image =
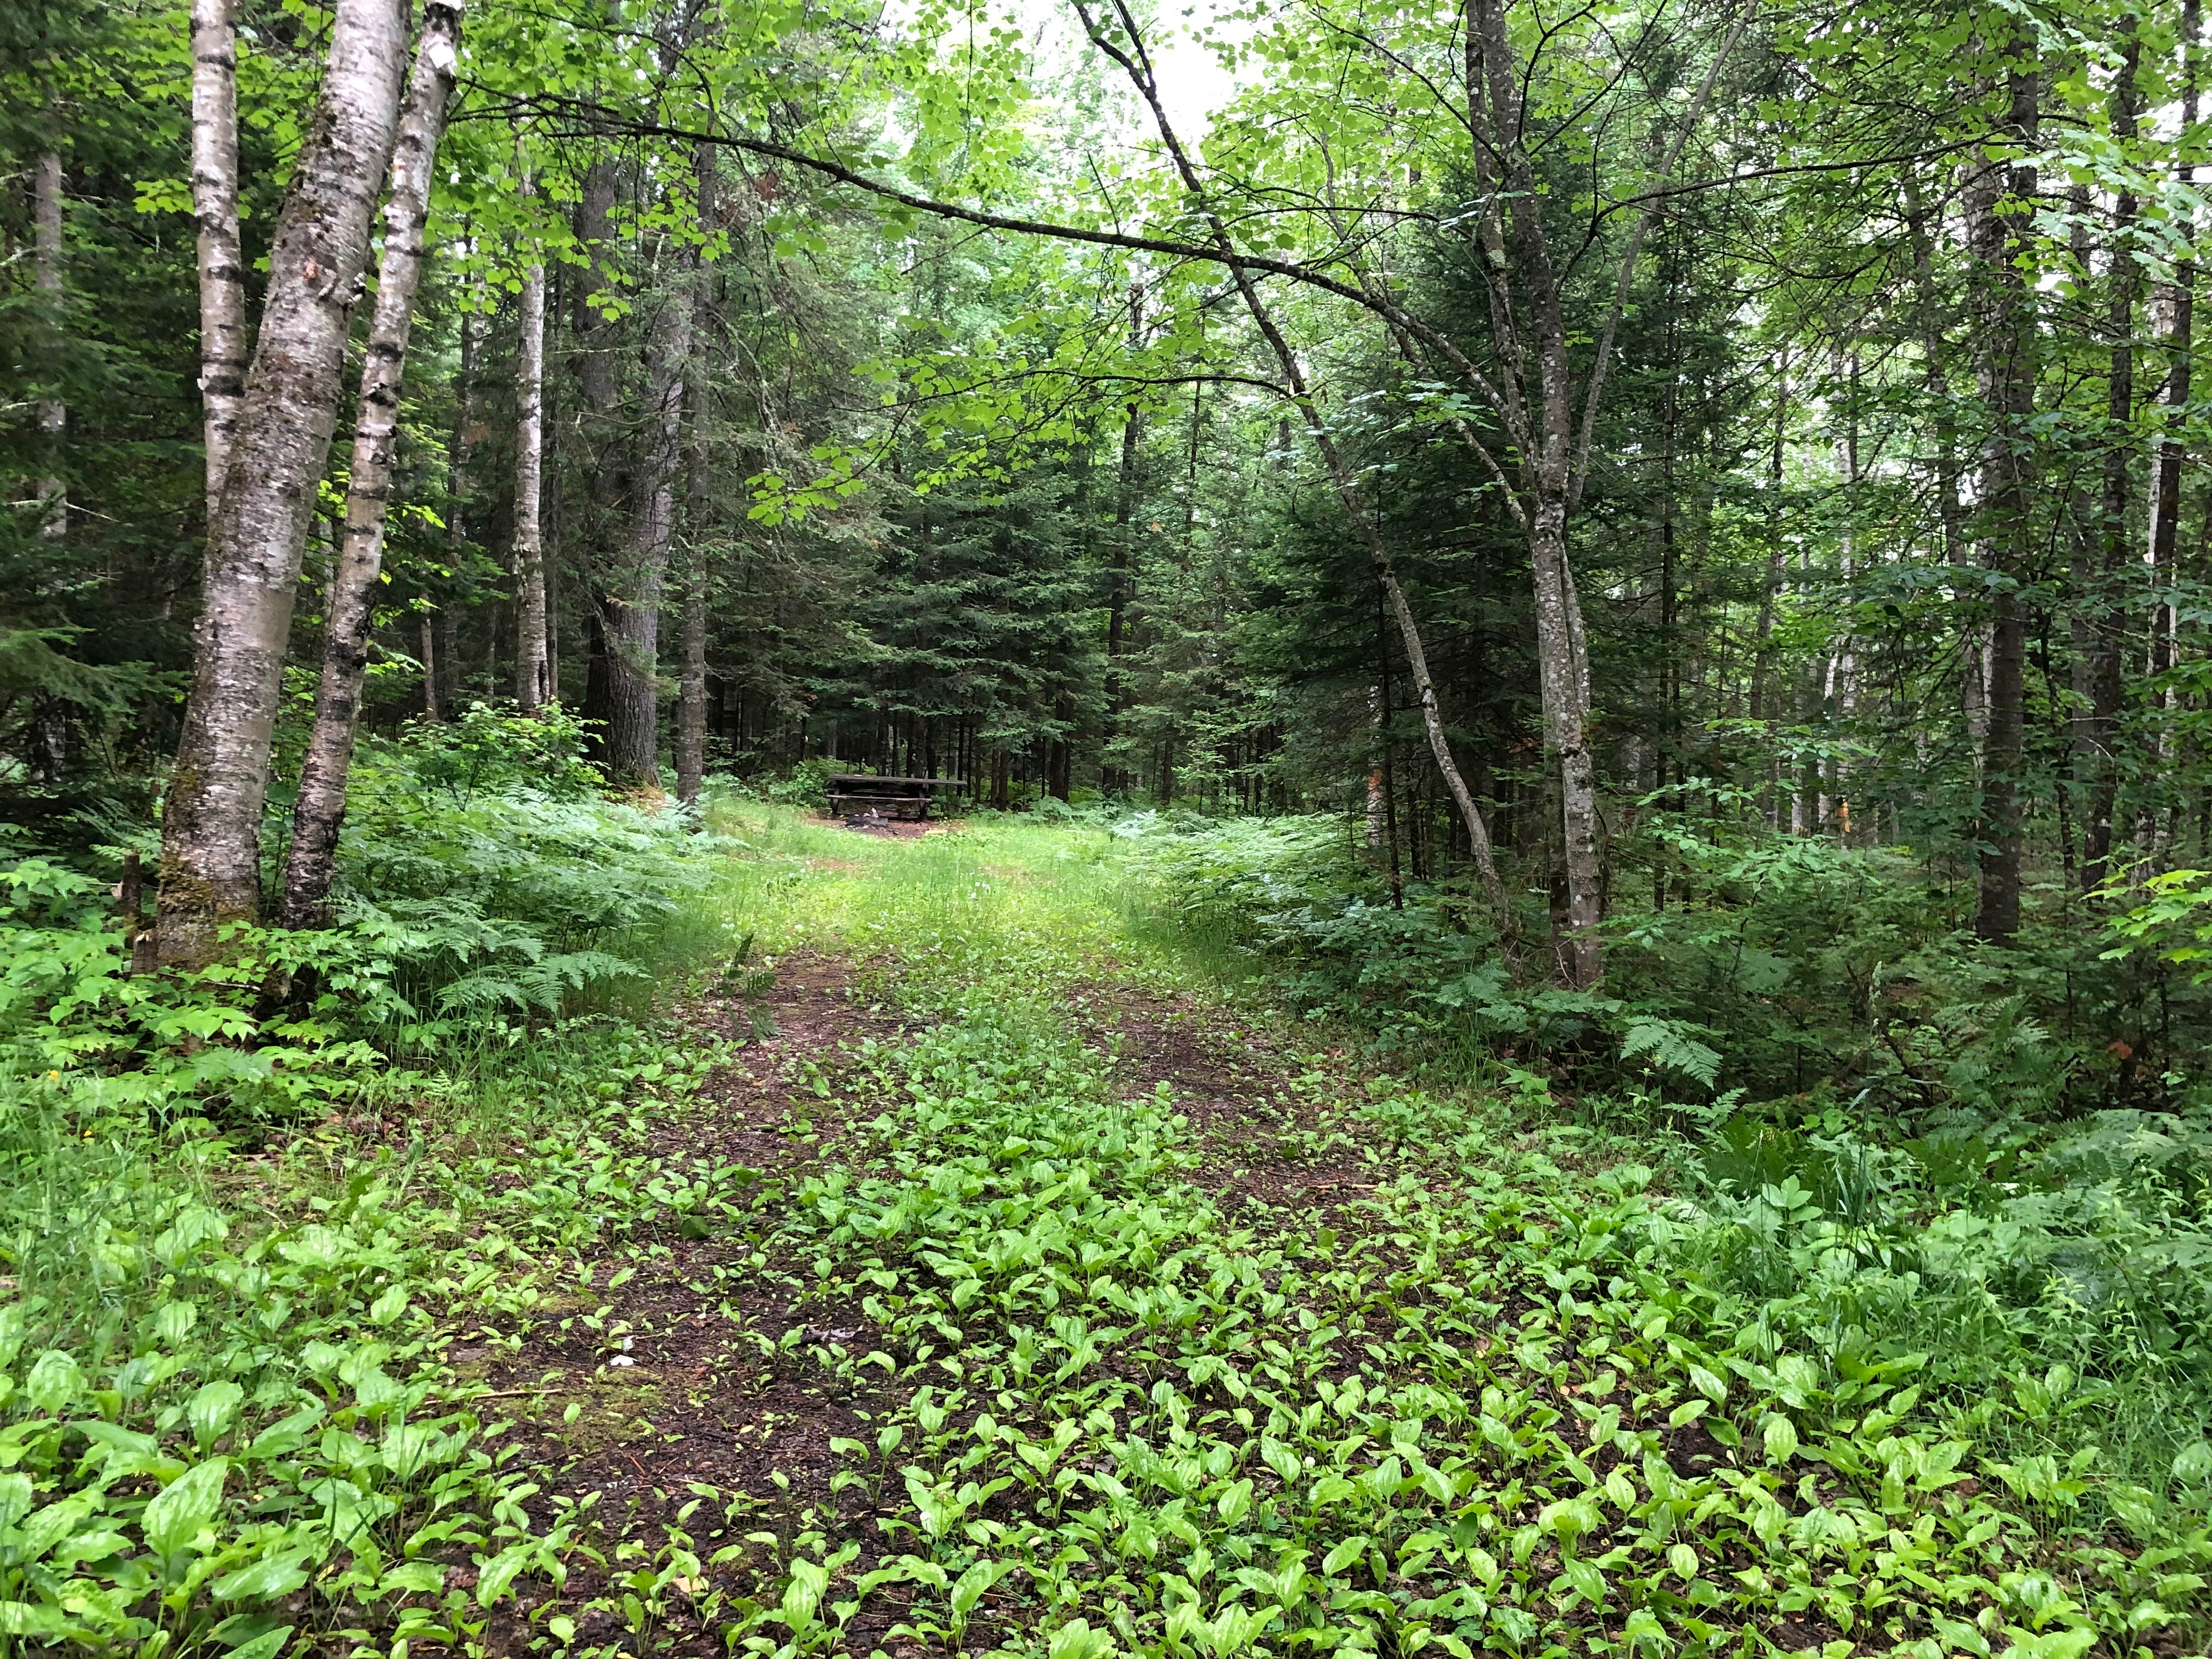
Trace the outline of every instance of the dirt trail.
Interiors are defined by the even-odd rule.
[[[453,1363],[489,1382],[550,1494],[580,1499],[595,1492],[607,1540],[636,1540],[650,1555],[701,1486],[750,1511],[710,1547],[721,1501],[703,1504],[688,1526],[702,1556],[749,1533],[788,1540],[811,1508],[833,1501],[834,1438],[873,1439],[869,1417],[896,1401],[832,1395],[804,1351],[827,1342],[864,1350],[871,1326],[860,1311],[797,1303],[813,1277],[806,1261],[759,1258],[752,1238],[717,1237],[719,1222],[690,1238],[676,1224],[632,1240],[528,1334],[518,1352],[479,1341],[453,1350]],[[832,1159],[842,1131],[836,1105],[814,1091],[817,1074],[836,1085],[864,1040],[894,1043],[914,1023],[868,994],[848,962],[801,953],[703,999],[686,1012],[701,1033],[745,1042],[732,1062],[713,1073],[695,1101],[662,1119],[653,1131],[657,1154],[757,1171],[759,1180],[791,1186]],[[1346,1201],[1358,1196],[1356,1164],[1341,1171],[1272,1158],[1267,1143],[1292,1106],[1272,1053],[1200,1001],[1100,984],[1075,994],[1070,1006],[1088,1043],[1112,1056],[1130,1096],[1168,1086],[1211,1150],[1200,1182],[1256,1203]],[[720,1654],[720,1632],[686,1613],[680,1595],[662,1632],[667,1653]],[[573,1609],[607,1590],[611,1575],[578,1559],[559,1601]],[[866,1652],[898,1609],[879,1596],[848,1632],[855,1651]],[[621,1633],[611,1613],[589,1607],[576,1615],[579,1642],[611,1640]],[[492,1632],[495,1652],[529,1650],[523,1620],[502,1615]],[[865,1514],[842,1516],[840,1530],[874,1553],[873,1528]]]

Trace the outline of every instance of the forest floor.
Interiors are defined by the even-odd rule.
[[[1004,1648],[1059,1659],[1338,1650],[1452,1653],[1887,1652],[2079,1658],[2141,1593],[2122,1551],[2108,1570],[2069,1565],[2032,1513],[1993,1503],[1960,1443],[1912,1423],[1914,1357],[1865,1352],[1837,1366],[1759,1349],[1707,1324],[1710,1303],[1653,1270],[1651,1171],[1577,1129],[1511,1121],[1494,1101],[1431,1093],[1379,1073],[1217,971],[1224,955],[1132,904],[1100,832],[1006,824],[921,837],[871,837],[765,812],[721,824],[752,848],[734,903],[748,935],[725,975],[682,1013],[690,1042],[729,1053],[692,1096],[652,1115],[618,1173],[661,1197],[538,1310],[457,1334],[445,1358],[456,1377],[486,1383],[542,1487],[533,1514],[587,1516],[562,1584],[494,1616],[489,1651],[923,1655]],[[2138,1653],[2191,1650],[2150,1606],[2129,1644]]]
[[[702,1487],[774,1534],[781,1550],[808,1519],[838,1511],[837,1534],[864,1541],[855,1574],[877,1566],[874,1526],[896,1507],[841,1500],[831,1482],[843,1463],[832,1442],[875,1437],[874,1419],[895,1414],[903,1397],[891,1380],[855,1391],[826,1384],[792,1347],[875,1347],[882,1334],[857,1303],[810,1295],[805,1262],[787,1253],[752,1266],[753,1238],[686,1238],[679,1228],[649,1240],[650,1266],[611,1284],[630,1256],[610,1262],[594,1286],[592,1328],[540,1328],[493,1364],[487,1346],[465,1344],[450,1355],[520,1401],[516,1433],[533,1459],[561,1468],[556,1490],[622,1511],[624,1534],[667,1528]],[[850,959],[805,950],[775,962],[764,989],[702,999],[687,1012],[693,1029],[746,1043],[742,1059],[713,1074],[694,1103],[656,1123],[653,1157],[741,1165],[784,1189],[841,1167],[841,1146],[887,1103],[856,1057],[868,1045],[900,1045],[921,1024],[867,994]],[[1114,1085],[1136,1096],[1166,1088],[1210,1146],[1198,1180],[1232,1200],[1261,1206],[1371,1191],[1372,1175],[1353,1159],[1319,1166],[1268,1156],[1255,1113],[1287,1063],[1265,1048],[1216,1000],[1107,984],[1085,988],[1070,1001],[1071,1023],[1091,1054],[1108,1056]],[[902,1597],[881,1592],[847,1632],[853,1651],[866,1654],[889,1633]],[[619,1607],[587,1609],[578,1622],[585,1640],[620,1632]],[[720,1630],[701,1623],[667,1650],[724,1652]],[[921,1653],[927,1644],[891,1639],[887,1652]],[[601,1577],[586,1571],[571,1589],[586,1591]]]

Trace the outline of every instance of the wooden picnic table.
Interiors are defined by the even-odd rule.
[[[870,816],[925,821],[936,793],[959,787],[960,779],[891,777],[866,775],[829,775],[825,780],[828,812],[832,816],[848,817]]]

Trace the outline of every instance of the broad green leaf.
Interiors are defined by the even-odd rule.
[[[399,1563],[386,1571],[379,1584],[379,1593],[434,1594],[443,1587],[446,1569],[438,1563],[421,1560]]]
[[[404,1285],[394,1284],[376,1298],[369,1309],[369,1316],[372,1322],[380,1326],[391,1325],[406,1312],[410,1297]]]
[[[308,1576],[302,1565],[309,1553],[304,1548],[268,1557],[216,1579],[210,1588],[210,1594],[217,1601],[244,1599],[267,1600],[280,1596],[305,1583]]]
[[[78,1394],[82,1385],[82,1373],[75,1358],[58,1349],[45,1352],[33,1365],[24,1384],[25,1397],[33,1409],[46,1413],[55,1413]]]
[[[157,1338],[167,1346],[173,1349],[194,1328],[198,1311],[191,1303],[178,1300],[164,1304],[155,1313],[155,1326]]]
[[[1322,1572],[1324,1576],[1334,1576],[1363,1558],[1370,1547],[1370,1541],[1365,1535],[1358,1535],[1346,1540],[1335,1546],[1322,1560]]]
[[[33,1501],[33,1489],[29,1477],[23,1473],[12,1471],[0,1475],[0,1530],[12,1528],[29,1512]]]
[[[510,1546],[482,1566],[475,1594],[477,1605],[489,1607],[507,1593],[516,1577],[532,1565],[541,1547],[536,1541],[527,1540]]]
[[[228,1659],[274,1659],[283,1650],[294,1628],[288,1626],[262,1634],[233,1650]]]
[[[21,1636],[61,1636],[70,1628],[63,1611],[58,1608],[9,1600],[0,1601],[0,1635]]]
[[[1104,1659],[1115,1651],[1115,1644],[1110,1631],[1092,1629],[1085,1620],[1079,1618],[1054,1630],[1047,1639],[1048,1659]]]
[[[203,1450],[232,1425],[245,1395],[242,1389],[237,1382],[227,1379],[207,1382],[191,1395],[185,1408],[186,1421]]]
[[[1790,1419],[1779,1413],[1771,1413],[1765,1419],[1763,1429],[1763,1438],[1765,1452],[1770,1460],[1776,1462],[1787,1462],[1796,1455],[1799,1449],[1799,1441],[1795,1425]]]
[[[222,1504],[229,1459],[216,1456],[193,1466],[162,1489],[148,1504],[141,1523],[148,1545],[160,1555],[169,1556],[191,1547],[202,1531],[209,1526]]]
[[[1010,1568],[1012,1565],[981,1560],[967,1569],[951,1588],[949,1604],[955,1614],[964,1618],[973,1611],[982,1597]]]
[[[1577,1593],[1593,1607],[1602,1606],[1606,1595],[1606,1584],[1602,1575],[1589,1562],[1571,1559],[1562,1563],[1562,1573]]]

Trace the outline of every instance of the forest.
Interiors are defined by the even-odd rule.
[[[1030,1659],[1774,1655],[2184,1659],[2212,1652],[2212,413],[2193,372],[2212,82],[2201,0],[9,0],[0,39],[0,1656],[1017,1656]]]

